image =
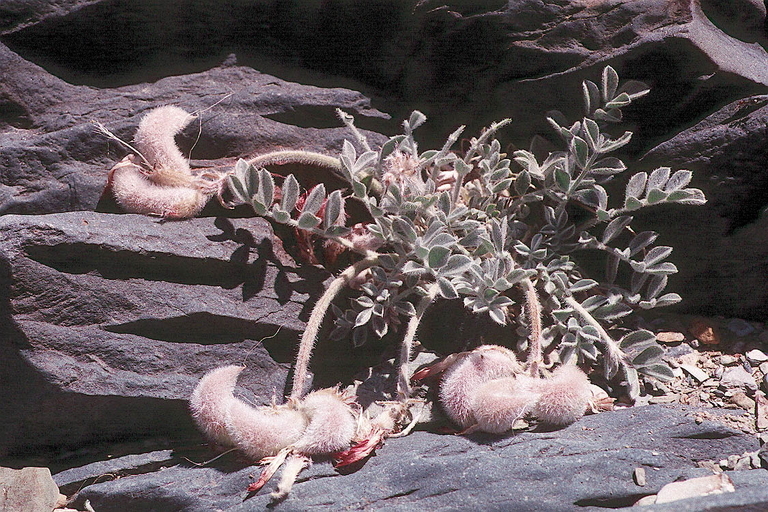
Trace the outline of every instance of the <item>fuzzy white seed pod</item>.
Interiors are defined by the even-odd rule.
[[[555,425],[567,425],[573,423],[584,415],[592,397],[592,392],[589,380],[585,373],[573,365],[560,366],[553,372],[552,376],[541,381],[541,396],[532,411],[532,415],[543,422]]]
[[[193,419],[200,429],[210,441],[227,446],[235,446],[227,432],[225,422],[231,402],[235,400],[233,393],[237,378],[244,367],[240,366],[227,366],[211,370],[199,381],[190,398],[189,405]]]
[[[231,403],[225,423],[228,434],[237,448],[247,455],[251,459],[257,461],[267,456],[271,456],[300,439],[307,425],[306,416],[295,408],[291,403],[283,405],[254,407],[236,398]]]
[[[352,409],[344,400],[343,396],[335,389],[329,388],[315,391],[306,396],[299,404],[299,409],[305,415],[309,422],[306,429],[299,440],[294,443],[294,448],[296,452],[306,455],[328,454],[348,449],[357,431],[357,421]]]
[[[188,162],[176,145],[175,136],[185,128],[195,117],[177,106],[162,106],[152,110],[142,118],[134,138],[134,146],[147,160],[152,166],[154,170],[159,172],[156,176],[156,184],[179,186],[172,181],[179,179],[179,174],[192,177]],[[163,169],[171,170],[170,173],[162,174]],[[169,179],[173,182],[167,183],[163,180]]]
[[[111,169],[109,176],[109,185],[117,203],[127,212],[149,215],[158,215],[168,218],[190,218],[198,214],[209,200],[209,196],[203,193],[197,188],[158,185],[150,180],[140,166],[136,164],[133,155],[128,155]]]
[[[494,345],[484,345],[466,354],[462,354],[459,358],[451,367],[447,369],[441,383],[440,392],[440,400],[443,407],[451,419],[462,428],[467,428],[475,424],[476,420],[472,411],[472,397],[480,385],[491,380],[505,377],[509,377],[521,372],[521,368],[513,352],[503,347]]]
[[[489,381],[479,386],[473,396],[471,407],[477,423],[477,429],[486,432],[498,434],[504,433],[511,429],[516,421],[524,417],[535,405],[540,393],[539,380],[526,375],[522,374],[513,377],[508,377]]]
[[[298,440],[307,425],[306,417],[291,405],[253,407],[234,396],[233,392],[239,375],[244,366],[226,366],[208,372],[197,385],[190,399],[190,408],[194,420],[209,440],[227,446],[235,446],[255,461],[267,456],[276,454],[280,450]]]

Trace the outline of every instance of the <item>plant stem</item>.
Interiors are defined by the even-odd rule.
[[[305,393],[305,383],[312,351],[324,317],[333,300],[343,287],[352,279],[364,270],[378,263],[378,254],[372,253],[373,255],[367,257],[350,266],[334,279],[315,305],[313,309],[301,339],[294,369],[294,376],[290,398],[301,399]]]
[[[415,314],[410,318],[401,346],[401,350],[398,362],[398,395],[400,399],[404,400],[410,397],[410,375],[408,375],[407,366],[411,359],[413,344],[419,324],[426,310],[435,298],[439,290],[439,285],[435,282],[429,287],[427,295],[423,296],[417,305]]]
[[[542,334],[541,307],[534,283],[528,278],[521,280],[524,287],[528,318],[530,328],[529,343],[530,343],[528,360],[530,373],[532,377],[538,377],[539,366],[542,360],[542,353],[541,338]]]
[[[341,164],[338,158],[333,157],[319,153],[297,150],[288,150],[284,151],[276,151],[257,156],[246,162],[258,168],[274,164],[284,164],[297,163],[307,165],[313,165],[330,169],[341,175]]]

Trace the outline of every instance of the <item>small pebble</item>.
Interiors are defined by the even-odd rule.
[[[736,356],[728,354],[724,354],[720,356],[720,364],[721,364],[725,366],[731,366],[739,363],[739,358]]]
[[[755,401],[750,398],[744,393],[738,390],[731,398],[731,402],[737,405],[746,411],[750,411],[750,412],[755,410]]]
[[[761,351],[757,349],[749,350],[745,355],[747,359],[753,366],[757,366],[763,363],[768,361],[768,355]]]
[[[651,404],[662,404],[671,403],[679,401],[679,396],[675,394],[668,395],[651,397],[648,402]]]
[[[759,365],[759,367],[760,371],[764,374],[768,374],[768,362],[766,362]]]
[[[724,372],[720,381],[720,386],[726,388],[741,388],[753,391],[757,391],[757,385],[752,375],[741,366],[735,366]]]
[[[636,485],[643,487],[647,484],[645,468],[639,467],[634,469],[633,476],[634,481]]]
[[[683,371],[690,375],[700,383],[706,381],[710,376],[703,370],[693,365],[683,364],[679,366]]]
[[[676,343],[681,342],[685,340],[685,335],[680,332],[660,332],[656,334],[657,341],[663,343]]]

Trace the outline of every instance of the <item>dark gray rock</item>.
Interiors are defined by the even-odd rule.
[[[242,378],[253,402],[267,403],[273,395],[282,396],[298,335],[303,329],[309,306],[323,291],[327,273],[311,267],[297,267],[273,235],[268,223],[261,219],[203,219],[162,223],[144,216],[75,212],[67,214],[0,217],[0,297],[3,388],[0,451],[7,453],[46,447],[67,447],[127,435],[194,433],[184,403],[199,378],[207,371],[221,365],[245,363],[248,367]]]
[[[713,422],[695,423],[690,407],[646,406],[586,417],[568,428],[549,432],[525,432],[507,437],[439,435],[420,431],[404,438],[390,440],[360,470],[340,476],[328,462],[317,462],[301,475],[288,499],[274,508],[278,510],[330,510],[353,509],[378,510],[594,510],[631,506],[638,498],[655,493],[664,485],[678,479],[707,475],[707,470],[695,467],[697,461],[723,458],[731,454],[758,450],[757,439]],[[260,470],[230,454],[206,466],[193,468],[180,452],[166,459],[163,470],[130,476],[88,486],[77,495],[75,504],[90,500],[95,509],[104,512],[123,510],[254,510],[268,506],[272,481],[255,496],[248,496],[244,488]],[[765,493],[756,492],[768,482],[766,470],[731,472],[738,492],[717,497],[721,505],[744,504],[764,506],[768,502]],[[61,487],[77,481],[84,474],[94,473],[86,467],[57,474],[54,478]],[[632,481],[633,470],[639,466],[647,469],[647,486],[639,487]]]
[[[93,123],[100,122],[124,141],[131,141],[140,119],[150,108],[171,103],[192,112],[200,112],[199,122],[192,123],[177,139],[184,152],[207,167],[232,167],[237,158],[288,148],[338,154],[349,133],[336,118],[335,109],[341,108],[361,118],[387,119],[385,115],[371,107],[369,99],[357,92],[340,88],[320,88],[295,84],[243,67],[231,66],[215,68],[202,73],[166,78],[153,83],[107,89],[71,85],[17,56],[0,42],[0,66],[4,79],[0,87],[0,161],[3,173],[0,183],[0,213],[35,214],[96,209],[106,182],[107,172],[125,153],[125,149],[98,132]],[[372,133],[372,143],[382,138]]]
[[[663,165],[693,170],[694,184],[705,191],[709,204],[695,209],[664,208],[649,211],[641,216],[645,227],[659,231],[661,235],[659,242],[671,245],[676,249],[672,257],[681,273],[673,277],[672,284],[684,297],[683,307],[692,312],[764,319],[768,298],[768,219],[765,215],[768,199],[768,151],[765,142],[768,132],[768,96],[759,95],[732,102],[649,151],[641,160],[641,166],[650,169]]]

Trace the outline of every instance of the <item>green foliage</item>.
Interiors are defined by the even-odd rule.
[[[349,197],[336,190],[329,195],[321,184],[307,194],[300,212],[295,210],[300,189],[293,175],[284,179],[280,202],[275,201],[276,184],[268,171],[239,162],[228,183],[236,199],[251,204],[257,213],[304,230],[368,255],[375,249],[379,257],[347,309],[335,306],[337,338],[352,334],[356,344],[364,343],[370,335],[381,337],[414,313],[414,304],[434,282],[445,299],[462,299],[469,312],[488,315],[498,324],[508,323],[510,307],[521,294],[512,290],[527,278],[534,283],[543,308],[543,343],[554,345],[562,363],[602,364],[608,379],[622,371],[632,396],[638,394],[637,371],[665,380],[672,376],[652,333],[640,330],[627,333],[616,343],[607,331],[636,310],[671,305],[681,300],[677,293],[664,293],[669,275],[678,271],[674,264],[666,260],[673,248],[653,245],[658,234],[650,231],[635,233],[631,228],[634,210],[661,203],[704,204],[702,191],[688,187],[692,173],[664,168],[632,174],[617,205],[603,185],[626,173],[627,167],[615,153],[631,141],[631,131],[613,138],[605,128],[622,120],[622,109],[649,92],[639,81],[621,85],[614,69],[606,66],[599,85],[587,80],[583,85],[585,116],[570,124],[556,111],[547,118],[562,142],[563,150],[550,153],[542,162],[531,151],[515,151],[510,159],[501,152],[501,144],[492,137],[509,119],[494,124],[472,141],[464,156],[451,150],[464,128],[456,130],[441,149],[420,151],[413,133],[427,118],[417,111],[403,124],[403,134],[392,137],[378,150],[372,150],[349,116],[340,112],[340,118],[352,130],[362,152],[347,140],[340,155],[341,174],[349,184]],[[361,201],[373,220],[360,235],[344,225],[343,210],[347,200]],[[587,276],[579,260],[585,253],[592,260],[596,251],[604,253],[606,265],[603,276]]]

